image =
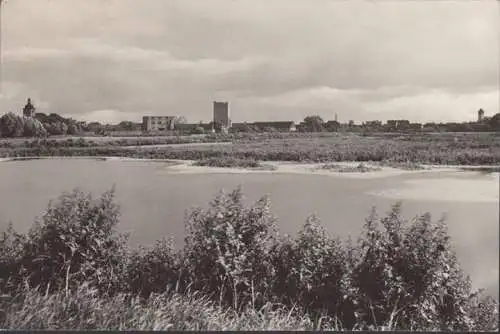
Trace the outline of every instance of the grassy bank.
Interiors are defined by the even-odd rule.
[[[461,270],[443,221],[433,221],[428,213],[411,220],[403,219],[399,205],[380,217],[375,211],[366,221],[363,232],[357,240],[341,240],[329,234],[314,217],[309,217],[295,237],[281,235],[270,210],[270,200],[266,196],[247,208],[244,204],[240,188],[228,193],[220,193],[207,207],[193,210],[185,219],[186,232],[184,247],[177,248],[167,239],[161,239],[152,246],[132,248],[127,244],[127,235],[116,231],[120,213],[111,190],[97,199],[77,190],[65,194],[49,205],[45,213],[26,234],[17,233],[11,228],[0,237],[0,295],[8,296],[0,299],[0,328],[17,329],[347,329],[452,330],[498,330],[498,302],[472,290],[469,279]]]
[[[379,171],[382,169],[379,167],[367,166],[361,163],[356,166],[344,166],[336,164],[328,163],[330,164],[323,164],[316,169],[321,170],[325,170],[337,172],[344,173],[354,172],[359,173],[359,172],[364,173],[374,171]]]
[[[17,139],[4,139],[0,140],[0,148],[14,149],[19,148],[41,149],[76,148],[105,147],[140,146],[157,145],[170,145],[183,144],[204,143],[227,142],[232,141],[231,137],[221,134],[211,134],[204,136],[184,136],[146,137],[124,138],[102,137],[79,137],[81,138],[73,137],[69,138],[61,137],[57,138],[29,139],[15,138]]]
[[[155,294],[145,300],[131,294],[120,294],[110,297],[100,297],[98,291],[84,285],[69,294],[61,291],[48,295],[32,290],[26,291],[15,298],[5,306],[2,328],[21,330],[37,329],[42,330],[60,330],[69,329],[92,330],[100,329],[113,330],[218,330],[313,330],[314,326],[308,317],[288,312],[282,309],[272,310],[268,307],[258,311],[248,309],[244,312],[238,313],[219,307],[208,298],[198,294],[184,295],[172,293]]]
[[[159,159],[200,160],[215,158],[231,158],[243,160],[262,161],[317,162],[323,163],[348,161],[365,162],[377,162],[385,164],[403,164],[414,167],[420,164],[443,165],[486,165],[491,166],[500,165],[500,135],[488,133],[472,133],[451,135],[391,134],[367,136],[348,134],[327,134],[314,136],[310,134],[249,135],[233,135],[205,137],[206,142],[231,141],[229,145],[219,145],[180,147],[147,147],[144,141],[129,142],[118,144],[106,143],[92,146],[78,145],[32,145],[0,148],[0,157],[33,156],[110,156]],[[132,150],[122,146],[133,146],[142,145],[139,149]],[[179,143],[185,143],[186,139],[175,139]],[[162,144],[171,139],[163,139]]]
[[[228,168],[241,168],[255,170],[272,170],[276,169],[274,166],[262,164],[261,162],[255,160],[249,159],[241,159],[230,157],[220,157],[216,158],[208,158],[196,161],[192,164],[195,166],[213,167]]]

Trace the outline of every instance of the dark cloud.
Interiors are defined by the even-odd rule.
[[[13,109],[29,95],[35,97],[42,110],[61,112],[83,117],[99,117],[99,111],[107,119],[140,118],[144,113],[183,114],[192,120],[209,119],[212,99],[230,100],[235,120],[268,119],[302,119],[306,114],[317,113],[329,118],[337,111],[353,119],[406,117],[423,120],[458,119],[468,117],[481,107],[491,113],[498,112],[499,48],[498,3],[493,1],[447,2],[443,1],[371,2],[275,0],[263,2],[227,1],[100,0],[70,1],[60,0],[16,0],[3,5],[3,80],[2,108]]]

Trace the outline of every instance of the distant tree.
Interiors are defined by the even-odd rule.
[[[40,121],[34,118],[29,117],[24,119],[24,129],[23,136],[26,137],[45,137],[48,133],[44,126],[43,125]]]
[[[328,131],[333,132],[337,132],[340,127],[340,123],[336,121],[330,121],[326,123],[325,123],[323,127]]]
[[[135,126],[134,122],[128,121],[122,121],[116,126],[116,130],[121,131],[133,131],[135,127]]]
[[[48,116],[48,121],[51,122],[57,122],[66,123],[67,121],[67,119],[56,113],[50,113]]]
[[[500,131],[500,113],[498,113],[496,114],[488,120],[488,125],[490,126],[492,130],[496,131]]]
[[[75,120],[69,118],[65,118],[60,115],[56,113],[52,113],[48,115],[43,113],[36,113],[34,118],[42,124],[45,128],[49,134],[55,135],[70,134],[74,135],[82,131],[82,129]]]
[[[205,133],[205,129],[201,126],[199,126],[195,127],[192,131],[192,134],[203,134]]]
[[[46,136],[47,132],[45,128],[40,121],[35,118],[21,116],[10,112],[0,117],[0,132],[1,136],[6,138],[21,137],[35,137]]]
[[[86,131],[88,131],[96,133],[101,132],[104,128],[104,127],[101,123],[97,122],[92,122],[87,125]]]
[[[67,130],[67,134],[72,135],[73,135],[77,134],[81,132],[81,128],[78,125],[76,121],[72,120],[70,120],[67,125],[68,129]]]
[[[250,133],[254,132],[258,132],[258,128],[256,128],[250,124],[245,123],[243,126],[239,127],[238,130],[240,132]]]
[[[177,116],[179,117],[175,117],[174,122],[174,124],[185,124],[187,123],[187,119],[183,116]]]
[[[274,133],[279,131],[274,127],[270,126],[266,126],[265,128],[264,126],[263,132],[268,133]]]
[[[63,123],[55,121],[57,122],[53,122],[47,123],[46,122],[45,127],[50,135],[63,135],[64,133],[62,128],[62,124]]]
[[[44,113],[36,113],[34,117],[35,119],[39,120],[42,124],[47,123],[49,123],[49,119],[48,115],[47,115]]]
[[[303,122],[305,129],[306,132],[320,132],[324,131],[324,121],[320,116],[316,115],[311,115],[313,116],[309,116],[305,117]]]
[[[18,137],[22,137],[24,133],[24,120],[22,117],[18,116],[11,112],[10,112],[0,117],[0,130],[1,136],[7,138]]]

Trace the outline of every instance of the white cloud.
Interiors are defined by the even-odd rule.
[[[366,109],[378,117],[386,115],[391,118],[400,118],[404,117],[412,119],[419,119],[423,121],[473,121],[477,119],[476,111],[480,108],[484,109],[488,117],[500,111],[500,94],[498,90],[460,94],[456,94],[444,91],[436,90],[432,90],[418,95],[397,97],[384,101],[366,104]]]

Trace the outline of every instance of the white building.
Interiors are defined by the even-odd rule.
[[[143,116],[142,128],[144,132],[165,131],[173,130],[175,122],[176,116]]]

